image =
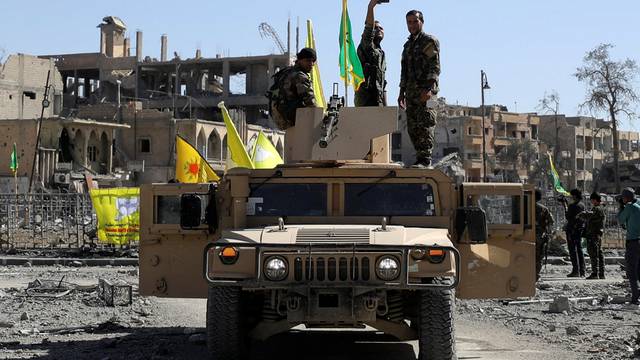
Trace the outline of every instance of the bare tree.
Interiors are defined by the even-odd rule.
[[[545,92],[543,98],[539,100],[538,109],[541,112],[547,114],[553,114],[555,121],[555,139],[553,147],[554,149],[554,159],[557,159],[560,150],[558,118],[559,113],[560,101],[560,96],[556,90],[553,90],[549,93]]]
[[[621,188],[619,175],[619,146],[618,125],[619,117],[623,114],[633,119],[632,105],[638,101],[638,96],[633,87],[633,82],[638,72],[638,66],[636,62],[628,58],[624,60],[617,61],[611,60],[609,50],[614,46],[610,44],[600,44],[584,56],[583,67],[579,67],[574,75],[579,81],[586,84],[586,100],[580,107],[595,111],[607,112],[611,119],[613,134],[613,155],[616,187],[616,191],[620,194]]]

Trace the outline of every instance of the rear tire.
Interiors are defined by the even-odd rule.
[[[209,358],[213,360],[243,360],[246,349],[246,331],[243,322],[243,316],[241,298],[242,290],[237,287],[226,287],[210,285],[208,292],[206,322],[206,329]]]
[[[419,300],[419,353],[418,360],[457,360],[455,345],[455,328],[454,324],[455,292],[453,289],[448,290],[442,289],[431,289],[420,291]],[[432,283],[443,284],[451,284],[450,280],[440,279],[434,279]]]

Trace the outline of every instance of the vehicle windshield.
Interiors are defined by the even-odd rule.
[[[345,216],[435,216],[436,212],[434,195],[431,185],[421,183],[401,184],[397,183],[387,184],[374,184],[353,183],[349,184],[345,184]]]
[[[247,216],[327,216],[327,184],[294,184],[278,183],[276,184],[251,184],[251,196],[247,200]]]

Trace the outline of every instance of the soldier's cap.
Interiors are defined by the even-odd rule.
[[[590,196],[590,200],[597,200],[599,203],[601,200],[601,195],[599,193],[595,192],[593,192]]]
[[[622,190],[622,194],[621,192],[622,197],[627,198],[635,198],[635,193],[634,189],[629,187]]]
[[[314,61],[318,60],[317,59],[317,55],[315,50],[311,48],[302,48],[296,56],[298,60],[307,59],[311,59]]]

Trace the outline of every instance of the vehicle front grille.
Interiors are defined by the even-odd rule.
[[[370,239],[370,230],[366,228],[344,229],[313,229],[303,228],[298,231],[296,241],[298,243],[304,244],[323,243],[369,243]]]
[[[369,281],[372,277],[372,260],[366,256],[330,256],[298,257],[294,258],[293,273],[293,280],[298,282],[303,281],[320,282],[329,281],[327,282],[350,281]]]

